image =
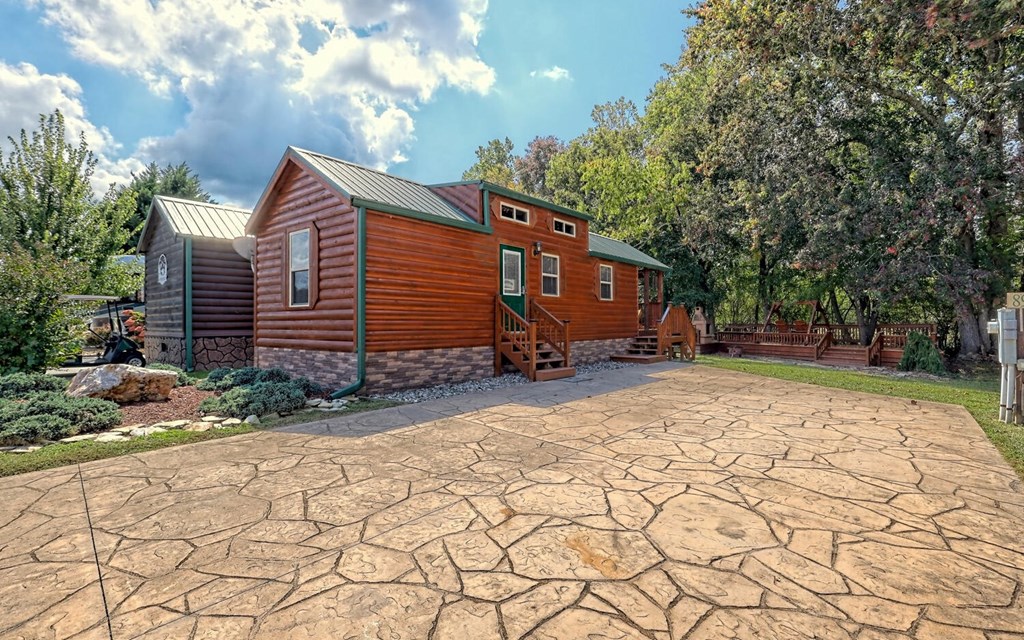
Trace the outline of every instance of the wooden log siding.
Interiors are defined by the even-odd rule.
[[[589,255],[588,221],[513,200],[507,197],[492,194],[490,198],[490,219],[493,227],[491,261],[494,274],[491,295],[497,294],[498,266],[498,244],[522,247],[526,250],[527,293],[560,320],[571,320],[571,340],[578,341],[632,337],[637,330],[638,286],[637,266],[595,258]],[[541,256],[533,256],[533,243],[541,241],[543,253],[559,255],[559,297],[541,296]],[[613,301],[599,300],[598,264],[610,264],[613,268]],[[529,226],[500,217],[501,201],[530,211]],[[575,224],[577,236],[571,237],[553,231],[554,217]]]
[[[368,352],[482,346],[493,344],[493,300],[497,289],[496,246],[489,235],[372,211],[367,211],[366,331]]]
[[[269,211],[257,231],[255,305],[256,312],[255,345],[259,347],[336,351],[355,351],[355,247],[356,211],[350,204],[332,191],[316,177],[292,165],[280,177]],[[311,272],[318,270],[318,297],[309,307],[289,307],[285,285],[287,270],[283,248],[286,232],[313,225],[318,229],[318,248],[310,253],[319,257],[317,262],[310,265]]]
[[[253,332],[253,276],[249,262],[235,252],[230,242],[223,241],[195,239],[193,243],[193,336],[197,338],[204,337],[228,337],[251,336]]]
[[[157,215],[153,221],[152,235],[146,254],[145,285],[147,312],[147,334],[153,337],[184,337],[184,240],[174,234],[173,230],[162,216]],[[158,265],[161,254],[166,256],[168,268],[167,279],[164,284],[160,284],[158,278]]]
[[[626,264],[589,257],[588,222],[494,195],[491,200],[493,234],[484,234],[372,211],[367,212],[367,351],[376,352],[494,345],[494,298],[500,286],[499,244],[522,247],[526,250],[527,294],[561,320],[571,319],[572,341],[635,337],[637,326],[637,267]],[[560,297],[541,296],[541,258],[533,255],[533,242],[542,241],[544,253],[557,254],[560,259]],[[498,201],[512,203],[530,210],[530,226],[499,218]],[[598,264],[613,265],[613,301],[599,300]],[[576,223],[576,238],[552,232],[552,217]]]
[[[482,202],[482,192],[476,184],[457,185],[438,187],[431,187],[432,190],[475,221],[482,224],[483,219],[480,213]]]

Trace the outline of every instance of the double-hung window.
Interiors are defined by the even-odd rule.
[[[549,296],[560,296],[560,271],[559,256],[547,254],[542,254],[541,266],[542,276],[541,280],[542,288],[542,295]]]
[[[602,264],[599,267],[599,299],[608,301],[613,300],[613,266]]]
[[[310,232],[308,228],[289,233],[288,252],[289,292],[289,306],[295,307],[308,306],[310,301]]]

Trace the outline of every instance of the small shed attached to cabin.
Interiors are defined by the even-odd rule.
[[[250,261],[235,251],[233,240],[245,235],[244,227],[250,216],[249,211],[232,207],[156,195],[148,214],[138,245],[139,253],[146,254],[145,292],[147,303],[145,349],[146,361],[172,364],[189,370],[247,366],[253,362],[253,274]]]

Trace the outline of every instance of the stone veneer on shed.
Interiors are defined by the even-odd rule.
[[[216,337],[214,338],[194,338],[193,343],[194,367],[199,370],[210,370],[221,367],[241,368],[253,364],[253,346],[251,337]],[[184,368],[185,364],[185,339],[178,337],[150,336],[146,340],[144,349],[147,362],[168,364]]]

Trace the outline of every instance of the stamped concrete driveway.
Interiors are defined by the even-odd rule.
[[[668,364],[608,372],[583,379],[531,385],[303,426],[304,433],[261,433],[0,480],[0,638],[44,638],[435,638],[790,638],[855,639],[1009,638],[1024,630],[1021,586],[1024,582],[1024,496],[1014,475],[963,409],[844,392],[704,368]]]

